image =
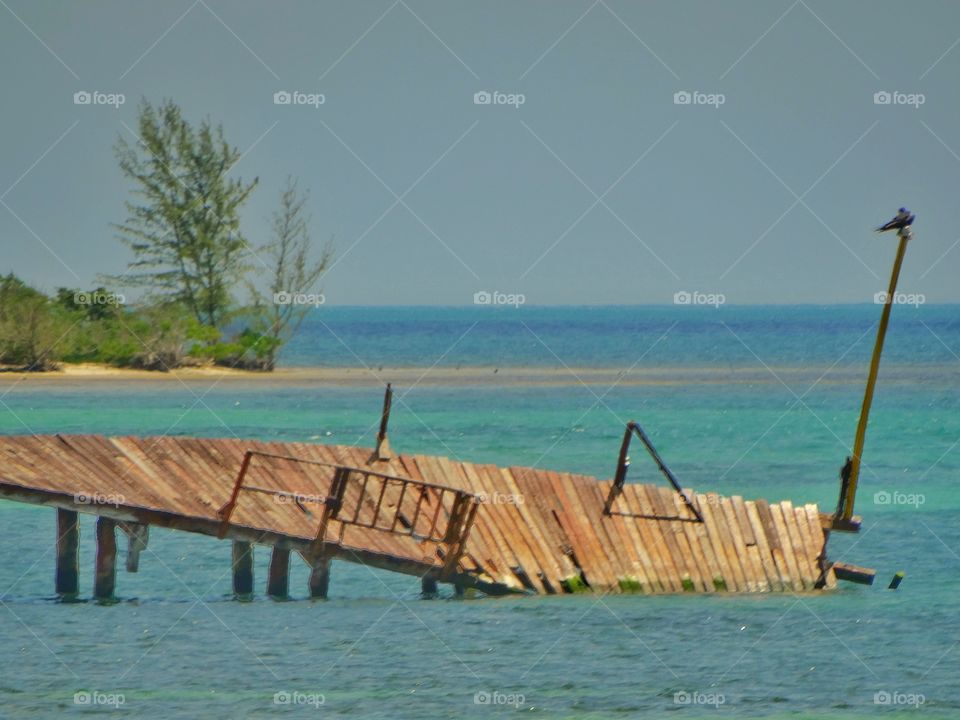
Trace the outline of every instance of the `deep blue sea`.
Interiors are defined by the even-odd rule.
[[[0,501],[0,718],[82,716],[181,718],[353,717],[358,718],[564,717],[573,718],[692,717],[835,718],[886,716],[960,717],[960,306],[895,306],[869,429],[857,508],[864,525],[859,535],[833,535],[830,558],[877,568],[877,583],[818,595],[712,596],[575,596],[455,599],[447,587],[439,600],[422,600],[417,579],[335,562],[329,601],[306,600],[307,568],[293,560],[290,602],[235,602],[230,595],[230,545],[214,539],[154,529],[136,575],[119,571],[116,605],[60,604],[53,599],[54,511]],[[429,371],[413,388],[397,385],[390,435],[394,449],[500,464],[529,465],[611,476],[625,419],[639,420],[683,484],[730,494],[836,505],[838,470],[851,446],[880,308],[872,305],[813,307],[619,307],[321,308],[312,314],[284,354],[282,365],[367,367],[389,380],[389,368],[536,367],[550,373],[554,383],[432,383]],[[210,387],[175,383],[82,387],[24,383],[0,390],[0,433],[78,432],[226,436],[371,445],[383,391],[376,386],[250,386],[210,381]],[[89,597],[93,567],[93,518],[83,518],[81,592]],[[628,371],[651,382],[580,382],[592,367]],[[635,458],[631,479],[659,483],[655,468]],[[262,591],[270,552],[262,547],[256,554],[257,589]],[[896,571],[907,573],[899,591],[885,589]]]

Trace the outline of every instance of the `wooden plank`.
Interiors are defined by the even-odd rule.
[[[661,538],[665,550],[663,554],[671,586],[676,593],[685,591],[683,576],[685,575],[684,559],[668,521],[656,520],[654,527]],[[658,489],[652,486],[644,484],[637,487],[642,501],[649,510],[649,514],[659,517],[663,516],[665,512],[660,503]]]
[[[542,570],[535,559],[527,541],[527,534],[514,508],[510,506],[490,501],[496,493],[503,493],[502,481],[499,477],[499,468],[491,465],[477,465],[475,468],[479,477],[484,481],[488,500],[483,504],[490,507],[491,516],[497,517],[505,540],[517,561],[510,569],[517,576],[517,580],[522,584],[530,583],[538,593],[546,593],[540,575]]]
[[[796,513],[791,502],[785,500],[780,503],[784,517],[784,521],[794,553],[795,560],[803,583],[804,590],[813,590],[816,579],[816,574],[807,556],[807,552],[798,528]]]
[[[522,503],[517,503],[518,490],[508,469],[490,466],[489,470],[495,487],[499,488],[498,495],[492,496],[491,501],[499,502],[505,513],[509,518],[526,557],[523,567],[524,572],[540,593],[548,593],[547,587],[554,589],[549,579],[554,570],[552,564],[542,550],[542,544],[523,511]]]
[[[498,575],[500,567],[507,567],[500,556],[500,552],[490,531],[485,514],[481,520],[482,507],[479,507],[463,554],[464,559],[468,559],[472,562],[475,569],[481,570],[492,579]],[[461,467],[461,480],[463,489],[474,493],[474,483],[475,475],[471,476],[472,469],[468,463],[464,463]],[[496,567],[493,571],[490,567],[491,562]],[[494,558],[500,559],[499,566]]]
[[[691,553],[691,562],[697,569],[697,575],[702,591],[709,593],[716,592],[713,582],[713,572],[706,558],[706,554],[702,546],[700,537],[696,531],[696,526],[701,524],[694,522],[680,522]],[[679,517],[690,518],[695,517],[678,492],[669,493],[673,500],[675,510]],[[686,496],[693,498],[692,494],[688,491]]]
[[[668,574],[661,553],[667,551],[662,540],[657,532],[653,521],[636,517],[628,520],[641,540],[638,548],[641,552],[641,558],[645,558],[645,569],[653,591],[659,593],[672,592],[673,588],[666,579]],[[635,515],[643,515],[643,507],[640,501],[638,490],[640,486],[635,484],[626,484],[623,489],[620,500],[625,506],[625,511]]]
[[[544,575],[545,585],[549,592],[560,592],[559,580],[564,575],[546,536],[546,532],[542,526],[543,519],[533,501],[533,496],[521,487],[518,476],[524,474],[524,469],[509,469],[501,469],[500,473],[506,487],[513,496],[515,510],[519,514],[521,523],[527,530],[534,555]]]
[[[797,526],[804,550],[804,561],[808,568],[809,576],[811,581],[810,590],[814,589],[819,578],[820,572],[817,561],[818,551],[810,535],[806,511],[804,507],[794,507],[794,511]]]
[[[709,543],[719,568],[719,578],[713,578],[715,587],[718,579],[722,585],[719,589],[731,592],[737,592],[741,589],[731,565],[726,543],[720,532],[720,523],[715,514],[717,507],[717,500],[715,495],[698,493],[695,497],[699,511],[704,519],[704,528]]]
[[[609,561],[600,538],[581,499],[576,479],[570,473],[556,473],[556,482],[563,488],[564,496],[569,504],[568,518],[577,525],[579,534],[584,543],[589,563],[584,569],[591,586],[597,589],[614,590],[619,587],[616,571]]]
[[[782,555],[788,572],[788,587],[794,591],[803,591],[803,580],[797,563],[796,556],[785,522],[782,504],[776,503],[770,505],[770,509],[782,551]]]
[[[704,577],[695,558],[684,528],[687,523],[677,520],[667,522],[669,530],[679,550],[682,574],[681,579],[686,584],[684,590],[689,591],[698,591],[705,592],[708,583],[712,585],[710,579]],[[657,494],[658,507],[664,516],[682,517],[684,515],[676,510],[675,500],[676,492],[664,487],[650,486]]]
[[[743,498],[735,494],[730,499],[741,538],[743,542],[745,563],[750,569],[755,592],[769,592],[770,588],[762,563],[755,536],[748,518]]]
[[[746,544],[741,534],[739,521],[735,512],[732,498],[728,497],[722,499],[720,504],[726,521],[726,526],[732,541],[732,548],[743,574],[746,592],[756,592],[760,589],[753,570],[752,564],[746,551]]]
[[[777,568],[755,501],[745,501],[745,508],[748,520],[751,525],[758,550],[760,559],[768,585],[772,591],[782,591],[784,587]]]
[[[630,564],[626,562],[623,550],[618,541],[611,533],[613,527],[608,523],[604,522],[603,507],[605,500],[601,495],[595,479],[580,475],[572,475],[571,479],[574,485],[584,511],[583,519],[594,532],[614,580],[611,590],[617,592],[621,591],[621,583],[626,580],[631,570]]]
[[[716,539],[725,555],[729,569],[732,574],[733,586],[728,582],[728,588],[737,592],[749,592],[749,588],[738,550],[734,542],[727,518],[725,507],[728,499],[709,492],[709,509],[716,527]]]
[[[705,579],[709,587],[709,592],[717,591],[716,579],[722,578],[723,573],[708,533],[705,522],[689,523],[700,547],[701,554],[705,561]],[[692,489],[685,489],[687,496],[700,511],[701,499]],[[694,514],[688,510],[688,514],[692,516]]]
[[[547,471],[551,486],[560,506],[555,515],[570,539],[571,546],[575,559],[586,582],[591,588],[602,588],[611,586],[610,575],[606,574],[597,554],[599,549],[595,547],[595,539],[591,537],[586,524],[582,522],[582,511],[572,496],[573,490],[560,474],[552,471]]]
[[[662,593],[682,592],[682,585],[675,584],[676,573],[674,571],[671,557],[665,539],[660,531],[657,521],[649,518],[654,513],[647,495],[642,484],[631,484],[624,487],[621,497],[630,504],[631,509],[637,516],[647,516],[637,518],[636,523],[638,531],[645,540],[645,545],[654,567],[655,579]]]
[[[806,504],[805,508],[807,512],[809,529],[814,542],[818,547],[818,567],[825,589],[835,588],[836,584],[835,574],[830,566],[826,551],[826,546],[830,531],[823,528],[820,521],[820,513],[818,507],[814,504]]]
[[[876,571],[873,569],[842,562],[834,562],[833,569],[838,580],[842,580],[859,584],[872,585],[875,578]]]
[[[638,535],[634,523],[627,523],[622,515],[603,516],[602,522],[609,525],[609,533],[615,536],[623,556],[623,563],[628,569],[624,590],[634,592],[639,590],[645,593],[651,593],[650,582],[647,576],[638,545]],[[612,486],[612,480],[595,484],[600,496],[604,502]]]
[[[567,552],[570,546],[569,538],[554,518],[553,510],[558,506],[548,478],[540,471],[526,468],[520,473],[514,472],[514,478],[525,498],[525,503],[530,507],[531,515],[536,518],[537,525],[544,538],[547,552],[553,557],[558,569],[558,575],[551,580],[559,587],[560,580],[579,573]]]
[[[755,501],[759,516],[761,520],[766,538],[780,579],[780,584],[783,590],[789,591],[793,589],[792,581],[786,559],[783,553],[782,545],[770,504],[765,499],[759,499]]]
[[[485,565],[487,572],[499,582],[513,586],[520,586],[510,569],[518,563],[505,539],[497,521],[497,517],[488,505],[480,505],[474,524],[474,529],[479,531],[486,544]],[[464,476],[470,490],[476,493],[486,492],[483,480],[479,476],[476,465],[470,464],[463,464]]]

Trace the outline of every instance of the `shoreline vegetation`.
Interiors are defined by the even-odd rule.
[[[841,367],[724,367],[696,366],[636,367],[626,371],[617,368],[529,366],[353,367],[327,366],[277,368],[269,373],[206,364],[160,372],[95,363],[77,363],[40,373],[0,365],[0,391],[19,389],[109,388],[154,384],[170,385],[213,384],[234,387],[381,387],[389,381],[400,387],[498,387],[633,386],[736,385],[775,385],[806,382],[821,385],[862,385],[865,370],[860,364]],[[913,383],[924,377],[938,376],[952,382],[960,372],[956,364],[890,364],[884,370],[886,384]]]
[[[192,126],[172,100],[154,106],[144,99],[139,107],[136,143],[121,135],[113,148],[120,170],[132,187],[124,221],[112,225],[118,239],[130,252],[126,270],[118,274],[99,273],[94,289],[58,287],[53,293],[31,286],[9,271],[0,277],[0,365],[35,372],[58,371],[63,365],[90,362],[146,371],[166,371],[212,365],[258,371],[273,371],[282,345],[296,332],[309,309],[324,296],[313,289],[331,265],[332,243],[314,253],[309,232],[308,193],[299,189],[296,180],[288,176],[272,216],[269,237],[259,244],[250,243],[241,230],[240,211],[259,182],[229,176],[242,153],[226,141],[222,127],[206,119]],[[128,305],[124,293],[131,288],[137,301]]]

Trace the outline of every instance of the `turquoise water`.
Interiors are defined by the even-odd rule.
[[[138,574],[119,573],[117,606],[53,602],[52,510],[0,502],[0,718],[114,713],[118,717],[234,717],[313,716],[399,718],[539,716],[596,718],[657,717],[668,711],[691,717],[840,718],[908,713],[931,718],[960,718],[960,490],[958,387],[960,308],[896,307],[872,418],[857,510],[865,519],[861,534],[831,537],[830,557],[878,568],[876,587],[847,586],[824,596],[702,597],[581,596],[457,600],[445,587],[440,600],[421,600],[417,579],[335,563],[328,602],[306,600],[307,567],[292,563],[292,602],[230,600],[229,544],[154,528]],[[872,306],[835,308],[605,308],[447,309],[323,308],[289,352],[288,364],[367,365],[466,365],[627,368],[663,334],[668,334],[639,364],[669,376],[671,369],[700,368],[699,380],[665,385],[583,385],[450,387],[423,382],[410,390],[398,386],[390,432],[394,448],[473,460],[611,475],[625,419],[639,420],[683,483],[703,490],[834,505],[837,471],[852,439],[877,312]],[[0,399],[0,433],[84,432],[229,436],[371,444],[382,394],[378,388],[213,387],[166,385],[104,389],[14,388]],[[83,519],[81,592],[90,594],[93,562],[92,521]],[[655,469],[635,457],[631,479],[660,481]],[[920,504],[882,504],[883,493],[923,496]],[[257,552],[256,583],[262,589],[269,552]],[[896,593],[884,587],[898,569],[907,577]],[[86,691],[100,704],[77,705],[73,694]],[[730,370],[750,370],[748,382],[733,381]],[[891,704],[875,704],[875,694],[892,693]],[[291,704],[274,704],[275,694],[287,692]],[[841,356],[833,372],[810,387]]]

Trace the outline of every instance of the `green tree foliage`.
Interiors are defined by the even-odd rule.
[[[55,366],[55,357],[52,351],[58,339],[58,331],[61,323],[52,311],[50,299],[42,293],[30,287],[11,273],[0,279],[0,363],[21,367],[28,370],[45,370]]]
[[[205,119],[196,129],[188,123],[175,103],[167,99],[158,108],[145,101],[140,106],[138,124],[139,142],[132,144],[121,136],[114,149],[122,172],[134,182],[136,200],[127,202],[128,219],[117,227],[121,239],[135,254],[127,274],[114,279],[124,285],[143,288],[169,302],[180,303],[199,323],[218,328],[229,320],[233,300],[231,289],[239,285],[247,269],[247,244],[240,231],[239,211],[257,183],[256,179],[249,183],[226,177],[242,154],[226,142],[221,126],[214,127]]]
[[[127,272],[111,282],[147,291],[137,306],[126,306],[123,297],[102,286],[88,291],[75,288],[58,288],[52,297],[29,286],[12,274],[0,278],[0,366],[41,370],[54,368],[58,361],[73,363],[92,362],[165,371],[186,364],[209,363],[245,369],[273,370],[280,345],[299,327],[312,304],[298,301],[303,296],[323,297],[313,288],[328,268],[332,254],[330,244],[312,261],[305,196],[289,178],[281,194],[269,241],[261,247],[256,266],[247,259],[252,255],[240,229],[239,211],[257,183],[227,177],[242,154],[226,142],[222,128],[205,120],[194,128],[183,117],[179,106],[168,100],[156,107],[144,100],[139,110],[137,144],[120,137],[114,149],[122,172],[133,182],[133,200],[126,202],[128,218],[116,226],[120,238],[134,253]],[[254,300],[244,308],[232,291],[245,285]],[[263,276],[266,287],[250,282],[250,276]]]

